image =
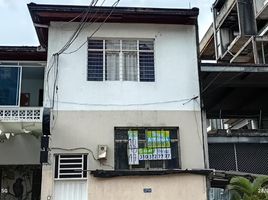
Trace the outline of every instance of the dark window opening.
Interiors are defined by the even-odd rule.
[[[146,128],[133,128],[115,128],[115,169],[120,170],[154,170],[175,169],[180,169],[179,145],[178,128],[152,128],[154,127]],[[135,134],[136,145],[132,146],[132,142],[133,144],[131,133]]]

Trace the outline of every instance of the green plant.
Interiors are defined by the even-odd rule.
[[[230,183],[227,188],[230,192],[231,196],[231,200],[268,200],[268,176],[260,176],[251,181],[249,179],[242,177],[233,177],[230,182]]]

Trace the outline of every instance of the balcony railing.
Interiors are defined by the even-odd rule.
[[[0,122],[42,122],[43,107],[0,107]]]

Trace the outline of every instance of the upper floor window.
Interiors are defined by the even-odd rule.
[[[3,106],[18,106],[19,104],[20,91],[21,75],[21,67],[17,66],[0,66],[0,105]]]
[[[154,57],[154,40],[121,40],[117,39],[101,40],[93,40],[89,39],[88,44],[88,68],[87,81],[132,81],[151,82],[155,82]]]
[[[180,167],[179,151],[178,128],[152,128],[154,127],[146,128],[137,128],[115,128],[115,169],[125,170],[129,169],[136,170],[152,170],[175,169],[179,169]]]

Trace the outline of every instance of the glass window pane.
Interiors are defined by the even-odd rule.
[[[178,139],[178,133],[176,129],[172,129],[171,131],[170,129],[170,138],[173,139]]]
[[[103,40],[88,40],[88,49],[103,49]]]
[[[120,76],[119,61],[119,53],[113,52],[106,52],[105,58],[106,60],[106,66],[105,70],[106,80],[114,81],[119,80]]]
[[[128,161],[127,148],[127,143],[116,143],[115,146],[115,168],[118,169],[129,169]]]
[[[101,51],[89,51],[88,54],[88,81],[103,81],[103,52]]]
[[[14,105],[18,105],[19,98],[19,94],[20,74],[20,68],[18,67],[0,67],[0,105],[6,105],[4,106]]]
[[[123,80],[128,81],[137,81],[137,52],[124,52],[123,55]]]
[[[122,49],[125,50],[137,50],[137,41],[135,40],[123,40],[122,43]]]
[[[132,169],[144,169],[145,167],[145,161],[139,161],[139,165],[132,165]]]
[[[139,41],[139,50],[148,50],[153,51],[154,49],[154,42],[152,41]]]
[[[171,152],[172,158],[171,160],[167,160],[166,163],[166,168],[169,169],[175,169],[179,168],[179,164],[178,149],[178,142],[172,142],[171,145]]]
[[[123,129],[116,129],[115,136],[115,140],[128,140],[128,137],[127,130]]]
[[[154,53],[152,52],[140,52],[139,56],[140,72],[140,81],[147,82],[153,82],[155,80],[154,65]]]
[[[120,40],[106,40],[105,42],[105,46],[106,50],[120,50]]]
[[[159,169],[163,169],[164,167],[163,166],[164,160],[151,160],[150,163],[150,168],[153,169],[154,168]]]

